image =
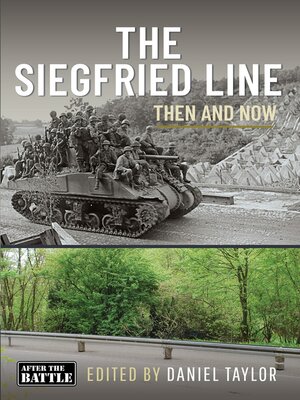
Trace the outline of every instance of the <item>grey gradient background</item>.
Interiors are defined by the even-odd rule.
[[[84,63],[91,66],[96,63],[129,63],[135,66],[140,62],[138,58],[138,36],[136,35],[131,45],[132,52],[130,60],[121,61],[121,35],[115,32],[115,26],[159,26],[182,26],[182,33],[174,35],[178,42],[178,50],[182,55],[182,62],[189,65],[195,78],[204,78],[205,63],[214,63],[216,76],[220,78],[224,76],[226,64],[281,63],[284,68],[292,68],[300,64],[299,55],[300,23],[300,4],[292,0],[286,0],[282,2],[254,0],[248,3],[236,0],[196,2],[191,0],[157,1],[128,0],[123,2],[86,0],[82,1],[47,1],[29,0],[22,2],[14,0],[2,0],[1,13],[1,116],[17,119],[48,119],[50,109],[56,109],[59,113],[68,102],[68,98],[60,97],[50,97],[46,89],[46,96],[42,98],[34,94],[29,97],[20,97],[15,92],[15,85],[19,83],[15,77],[15,67],[21,63],[29,63],[34,67],[39,63],[66,63],[70,66],[77,63]],[[108,73],[112,83],[107,85],[102,97],[87,96],[86,100],[97,106],[114,97],[114,82],[113,73]],[[68,73],[63,73],[66,88],[69,82]]]

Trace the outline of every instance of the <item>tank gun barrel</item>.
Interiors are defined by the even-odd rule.
[[[143,156],[144,159],[149,160],[168,160],[177,161],[179,157],[177,156],[160,155],[147,155],[147,154]]]

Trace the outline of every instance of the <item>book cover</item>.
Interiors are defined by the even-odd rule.
[[[1,399],[99,398],[124,399],[146,398],[229,399],[298,398],[300,378],[299,328],[300,140],[299,5],[289,0],[281,4],[253,1],[247,4],[232,0],[221,2],[166,1],[136,2],[54,1],[49,2],[2,0],[1,9],[0,261],[1,353]]]

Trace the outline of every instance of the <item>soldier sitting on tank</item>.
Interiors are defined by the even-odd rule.
[[[49,135],[48,140],[51,145],[56,141],[57,128],[52,128]]]
[[[148,179],[150,171],[150,170],[148,162],[144,159],[142,157],[146,154],[145,152],[141,150],[141,144],[138,142],[140,141],[134,141],[132,145],[132,155],[133,159],[139,163],[145,173],[145,174]]]
[[[83,115],[84,119],[85,118],[88,122],[91,116],[92,116],[94,111],[94,107],[90,105],[88,106],[87,107]]]
[[[116,121],[116,117],[112,114],[109,114],[108,118],[110,127],[111,129],[112,127]]]
[[[154,126],[150,125],[146,127],[146,131],[142,134],[140,141],[141,145],[141,149],[147,154],[154,155],[162,154],[163,150],[163,148],[156,146],[152,137],[153,127]]]
[[[70,134],[71,126],[72,126],[71,121],[68,120],[66,113],[61,113],[59,119],[60,117],[60,121],[61,121],[58,127],[59,130],[64,132],[64,133],[67,137],[68,138]]]
[[[23,158],[24,162],[24,167],[22,176],[23,178],[28,177],[32,177],[34,174],[34,150],[32,144],[28,140],[24,145],[25,150]]]
[[[111,127],[109,130],[108,135],[108,137],[112,147],[113,147],[117,157],[123,154],[123,148],[125,147],[124,142],[128,142],[124,137],[124,131],[122,132],[120,132],[121,127],[116,130],[115,131],[115,127]]]
[[[120,127],[118,128],[117,133],[120,139],[120,144],[122,148],[124,148],[131,145],[131,141],[128,134],[130,123],[128,119],[124,119],[126,120],[123,120]]]
[[[50,168],[52,165],[52,155],[50,142],[49,144],[48,142],[43,144],[43,150],[40,156],[39,162],[45,174],[49,173],[50,172]]]
[[[132,154],[131,152],[132,148],[129,146],[124,147],[124,154],[118,157],[116,165],[114,172],[114,180],[120,180],[125,181],[131,186],[136,185],[134,186],[139,186],[139,182],[140,168],[139,163],[132,158]]]
[[[66,113],[67,119],[70,125],[70,127],[72,126],[74,122],[73,119],[73,113],[70,111]]]
[[[112,172],[114,171],[117,160],[117,158],[114,151],[110,146],[110,142],[106,140],[102,142],[102,149],[99,149],[93,157],[98,159],[97,160],[98,166],[96,172],[96,179],[95,190],[99,189],[99,184],[103,177],[103,173],[108,172]]]
[[[78,115],[75,118],[75,123],[72,128],[70,140],[74,147],[76,152],[76,159],[78,167],[79,172],[90,171],[89,157],[90,159],[89,150],[89,142],[91,139],[90,135],[86,127],[82,126],[82,116]]]
[[[120,113],[118,116],[117,120],[116,120],[112,126],[112,130],[116,132],[121,126],[123,120],[124,121],[126,119],[126,115],[124,113]]]
[[[87,121],[86,118],[85,114],[81,111],[79,111],[81,110],[77,111],[75,116],[74,119],[74,123],[77,121],[75,121],[77,116],[80,116],[81,118],[81,126],[83,127],[87,127],[88,123],[88,119]]]
[[[41,154],[43,150],[43,147],[44,141],[41,136],[40,134],[39,134],[35,136],[34,145],[33,143],[34,153],[34,161],[35,163],[39,163],[39,159]]]
[[[17,179],[21,178],[25,168],[25,162],[24,158],[25,150],[25,145],[27,142],[27,140],[23,140],[21,143],[22,147],[22,151],[20,155],[18,147],[18,158],[16,161],[14,166],[15,170],[15,174],[13,178],[12,179],[13,181]]]
[[[54,143],[52,144],[54,145],[52,151],[55,155],[56,162],[55,162],[57,169],[57,170],[61,170],[63,167],[67,167],[68,165],[68,140],[67,136],[62,130],[58,130],[56,134],[56,139]]]
[[[51,111],[50,114],[51,120],[48,127],[48,130],[51,131],[51,129],[55,128],[59,128],[58,127],[61,121],[60,120],[57,116],[57,112],[55,111]]]
[[[100,122],[97,124],[96,128],[97,128],[100,146],[102,146],[102,142],[105,140],[110,140],[109,133],[110,135],[110,125],[108,119],[108,115],[104,115],[100,118]]]
[[[105,134],[108,134],[109,130],[111,127],[111,125],[109,121],[109,116],[106,114],[105,114],[101,116],[101,118],[100,122],[98,126],[98,131]]]
[[[174,160],[165,160],[165,167],[171,174],[174,177],[182,182],[182,179],[180,171],[182,172],[184,182],[189,183],[190,181],[186,178],[187,170],[188,172],[188,167],[186,164],[182,163],[180,159],[178,161]],[[165,155],[170,156],[178,156],[178,155],[175,151],[176,146],[175,143],[170,142],[168,150],[165,154]]]
[[[97,124],[99,120],[97,116],[96,115],[92,115],[89,119],[89,124],[87,127],[87,129],[91,138],[91,140],[89,142],[89,154],[90,158],[95,154],[100,146],[100,142],[98,129],[97,128]]]

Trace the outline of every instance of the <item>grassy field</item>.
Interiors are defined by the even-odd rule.
[[[39,134],[43,135],[44,133],[44,128],[37,127],[33,126],[16,126],[16,129],[13,135],[14,135],[14,140],[15,142],[19,140],[21,138],[29,138],[29,136],[33,139],[35,135]]]
[[[44,133],[44,128],[41,128],[33,126],[17,126],[15,131],[14,134],[14,142],[13,144],[0,146],[0,157],[2,158],[11,155],[15,158],[17,157],[17,148],[19,148],[21,154],[22,150],[22,147],[20,143],[16,143],[16,142],[20,142],[21,139],[25,139],[29,140],[31,137],[32,141],[36,135],[39,134],[43,137]]]

